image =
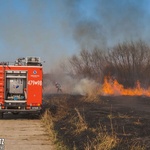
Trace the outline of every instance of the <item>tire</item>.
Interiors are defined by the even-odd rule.
[[[0,112],[0,119],[3,119],[3,112]]]

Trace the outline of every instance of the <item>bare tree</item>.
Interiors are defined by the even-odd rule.
[[[150,50],[147,44],[140,40],[141,41],[135,42],[126,42],[122,44],[119,44],[110,51],[109,52],[107,58],[107,63],[108,61],[110,71],[109,72],[108,68],[105,68],[110,74],[114,76],[123,84],[127,86],[134,86],[135,82],[138,80],[139,80],[144,83],[145,81],[146,83],[145,78],[149,80],[148,76],[150,75],[150,71],[148,71],[148,69],[150,66],[149,64],[150,60]]]
[[[103,71],[106,66],[105,54],[104,52],[106,51],[103,51],[97,48],[95,48],[91,53],[91,65],[92,75],[97,81],[101,81],[102,78],[103,80],[104,72],[105,71]]]
[[[121,43],[108,50],[107,52],[103,50],[96,48],[91,51],[85,50],[86,49],[80,51],[79,55],[73,55],[70,59],[69,57],[69,62],[67,66],[70,72],[69,74],[75,77],[86,77],[91,78],[101,83],[104,76],[112,76],[115,78],[122,84],[126,87],[133,87],[138,79],[143,85],[143,86],[147,85],[147,87],[150,83],[150,48],[147,44],[140,40],[136,42],[130,41],[132,42],[127,42]]]
[[[77,75],[75,76],[79,76],[91,78],[95,80],[100,80],[98,79],[102,78],[103,74],[104,63],[104,55],[102,51],[98,49],[95,48],[94,50],[90,52],[91,51],[85,50],[85,49],[80,52],[79,56],[73,55],[75,56],[72,56],[69,60],[70,68],[72,68],[71,71],[72,69],[72,74]]]

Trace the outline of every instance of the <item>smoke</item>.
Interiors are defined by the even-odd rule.
[[[124,41],[143,39],[147,41],[150,37],[148,34],[149,28],[149,15],[148,8],[146,8],[148,1],[144,0],[139,2],[140,1],[134,0],[95,0],[93,3],[93,0],[75,0],[77,1],[64,0],[63,3],[57,1],[56,3],[59,4],[58,10],[63,14],[63,21],[62,28],[65,33],[65,38],[68,37],[73,40],[72,45],[76,45],[76,53],[82,49],[92,50],[96,47],[101,49],[113,46],[118,43]],[[84,94],[89,93],[98,86],[95,82],[88,79],[76,79],[72,78],[64,73],[63,73],[56,67],[54,72],[52,71],[51,77],[53,81],[58,81],[62,86],[63,91],[67,93],[76,93],[86,95]],[[51,92],[57,92],[53,84],[51,84]]]
[[[57,0],[53,1],[45,0],[31,0],[21,1],[15,0],[13,1],[9,0],[4,1],[0,1],[0,17],[1,21],[0,26],[0,51],[3,55],[0,55],[0,61],[14,61],[17,57],[34,56],[39,56],[46,62],[44,65],[45,71],[47,72],[61,59],[70,56],[75,53],[79,52],[83,48],[90,50],[96,47],[100,48],[107,47],[114,45],[119,42],[126,40],[135,40],[140,38],[148,41],[150,40],[149,31],[149,14],[149,6],[150,4],[148,0],[136,1],[138,0],[87,0],[67,0],[61,1]],[[13,53],[13,55],[9,55]]]
[[[75,78],[64,72],[63,68],[59,66],[56,66],[58,67],[52,69],[50,73],[46,74],[44,74],[43,90],[44,94],[48,94],[57,93],[57,89],[55,85],[56,82],[60,84],[61,86],[62,92],[65,94],[74,94],[87,95],[91,95],[97,91],[100,87],[100,84],[95,82],[94,80],[86,78]]]
[[[49,71],[49,67],[54,66],[61,58],[67,56],[65,55],[70,55],[70,49],[72,52],[71,46],[74,47],[73,43],[70,37],[65,35],[67,34],[64,31],[65,25],[65,21],[67,25],[67,20],[68,20],[65,16],[64,12],[60,6],[64,3],[56,1],[52,2],[45,0],[44,1],[38,0],[31,0],[21,1],[15,0],[13,1],[8,0],[0,2],[0,17],[1,21],[0,26],[0,52],[4,55],[0,55],[0,61],[15,61],[16,58],[20,57],[33,56],[37,56],[41,57],[43,61],[47,61],[44,65],[44,69],[46,72]],[[9,55],[13,53],[13,55]]]
[[[91,50],[97,47],[102,48],[106,46],[106,44],[105,31],[104,31],[102,26],[99,22],[95,21],[91,21],[85,20],[85,21],[78,23],[75,29],[74,33],[74,37],[76,41],[80,44],[82,50],[83,49]]]
[[[100,1],[99,9],[97,9],[97,13],[101,16],[101,20],[103,20],[105,27],[107,31],[107,39],[108,39],[112,38],[112,42],[114,43],[119,42],[125,40],[136,40],[140,38],[144,38],[147,36],[145,32],[145,29],[148,27],[145,18],[148,13],[146,13],[146,9],[147,1],[142,1],[138,2],[135,0],[121,0],[123,1],[114,0],[108,1],[110,0]]]
[[[92,95],[94,93],[95,95],[95,91],[101,86],[93,80],[90,80],[86,78],[79,80],[79,83],[78,81],[76,85],[75,83],[75,86],[72,91],[72,93],[74,93],[84,95]]]
[[[73,30],[73,36],[78,45],[82,48],[91,49],[95,47],[103,48],[104,47],[114,46],[117,43],[124,41],[136,40],[143,39],[147,41],[150,37],[148,34],[149,28],[149,19],[148,19],[150,14],[148,10],[148,6],[150,5],[149,1],[145,0],[141,1],[133,0],[96,0],[93,2],[92,0],[86,1],[87,0],[74,1],[70,2],[70,3],[66,0],[66,9],[70,15],[70,20]]]
[[[65,76],[60,79],[64,78],[63,79],[63,82],[62,80],[58,81],[57,79],[58,83],[61,85],[61,89],[64,95],[65,94],[73,94],[88,95],[92,95],[93,93],[95,94],[97,89],[101,86],[93,80],[87,79],[88,78],[80,79],[76,79],[72,78],[69,76]],[[51,79],[50,74],[49,79],[50,79],[44,87],[44,94],[48,94],[57,93],[57,88],[55,87],[55,83],[53,79]]]

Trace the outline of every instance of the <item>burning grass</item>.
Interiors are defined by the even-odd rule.
[[[89,98],[90,97],[78,95],[48,95],[45,101],[45,107],[50,110],[45,112],[42,119],[50,135],[54,142],[57,146],[57,149],[65,150],[69,149],[78,150],[120,150],[118,149],[127,150],[146,150],[150,148],[150,142],[149,144],[145,141],[146,137],[150,137],[150,122],[149,118],[141,117],[144,115],[143,113],[139,114],[135,111],[131,110],[126,107],[116,107],[116,102],[113,102],[114,97],[97,97],[96,99],[91,97],[91,102]]]
[[[139,81],[136,82],[136,84],[135,88],[124,88],[124,87],[121,83],[120,85],[116,79],[113,80],[111,77],[105,77],[104,80],[104,84],[102,85],[102,89],[101,91],[102,95],[118,95],[133,96],[140,96],[144,95],[149,97],[150,95],[150,88],[146,89],[142,88]]]

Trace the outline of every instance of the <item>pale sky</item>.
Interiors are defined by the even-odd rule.
[[[111,47],[120,42],[141,39],[150,44],[150,0],[0,0],[0,61],[15,61],[15,59],[19,57],[34,56],[39,56],[44,61],[46,61],[45,66],[49,68],[59,62],[59,60],[66,58],[78,53],[83,48],[90,50],[94,48],[94,47],[105,48]]]

